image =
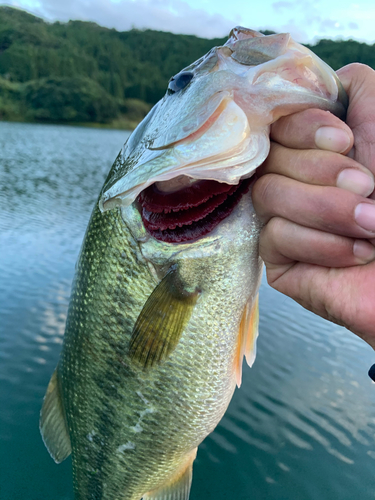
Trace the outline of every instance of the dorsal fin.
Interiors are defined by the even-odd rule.
[[[160,488],[149,492],[143,496],[143,500],[188,500],[190,492],[192,477],[192,465],[197,453],[197,447],[189,454],[187,462],[184,467],[176,472],[172,478]]]
[[[53,373],[46,391],[40,416],[40,429],[43,440],[50,454],[56,463],[60,463],[70,455],[71,451],[71,445],[60,388],[59,377],[56,369]]]
[[[243,359],[244,355],[250,368],[253,364],[256,356],[256,340],[258,336],[259,314],[259,293],[254,300],[247,303],[244,309],[239,329],[237,353],[235,361],[236,365],[235,367],[236,381],[238,387],[240,387],[242,378],[242,369]]]

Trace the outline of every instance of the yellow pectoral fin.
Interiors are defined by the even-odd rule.
[[[250,368],[253,364],[256,356],[256,340],[258,336],[259,314],[259,293],[254,300],[246,304],[242,317],[239,330],[237,354],[235,361],[236,365],[235,368],[236,382],[238,387],[240,387],[242,379],[242,369],[243,359],[244,355]]]
[[[139,363],[145,368],[150,367],[163,361],[171,354],[176,347],[183,331],[190,318],[199,294],[187,292],[179,282],[177,268],[167,274],[154,290],[146,302],[135,324],[130,343],[129,354],[131,359]]]
[[[149,492],[143,496],[143,500],[188,500],[190,492],[192,477],[192,465],[197,453],[197,448],[191,452],[187,458],[187,462],[182,469],[178,470],[170,480],[161,487],[155,490]]]

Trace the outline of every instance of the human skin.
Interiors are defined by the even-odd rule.
[[[314,109],[304,111],[281,119],[272,126],[271,135],[272,143],[269,157],[259,171],[259,178],[253,187],[253,201],[255,209],[265,224],[260,236],[260,253],[265,262],[268,282],[275,289],[291,297],[307,309],[330,321],[344,326],[362,338],[375,349],[375,201],[374,185],[375,163],[375,72],[364,64],[350,64],[337,72],[349,96],[349,105],[346,124],[328,112]]]

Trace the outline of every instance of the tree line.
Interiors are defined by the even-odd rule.
[[[165,32],[133,29],[125,32],[105,28],[91,22],[74,21],[49,23],[24,11],[2,5],[0,9],[0,119],[9,120],[80,123],[116,123],[129,127],[134,126],[163,95],[170,77],[210,50],[213,46],[225,44],[226,38],[206,39],[188,35],[177,35]],[[308,47],[335,69],[354,61],[365,63],[375,68],[375,47],[355,41],[341,41],[321,40],[316,45]]]

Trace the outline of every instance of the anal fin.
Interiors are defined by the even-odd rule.
[[[189,497],[192,479],[192,467],[197,451],[197,447],[189,455],[186,465],[181,469],[166,483],[160,488],[149,492],[143,496],[143,500],[188,500]]]
[[[51,377],[44,399],[40,417],[40,429],[43,440],[50,454],[56,463],[60,463],[70,455],[71,451],[71,444],[61,394],[58,374],[56,369]]]
[[[250,368],[253,364],[256,356],[256,340],[258,336],[259,314],[259,293],[253,301],[249,301],[246,305],[243,313],[239,329],[237,353],[235,363],[236,363],[235,370],[237,387],[240,387],[242,379],[242,369],[243,359],[244,355]]]

